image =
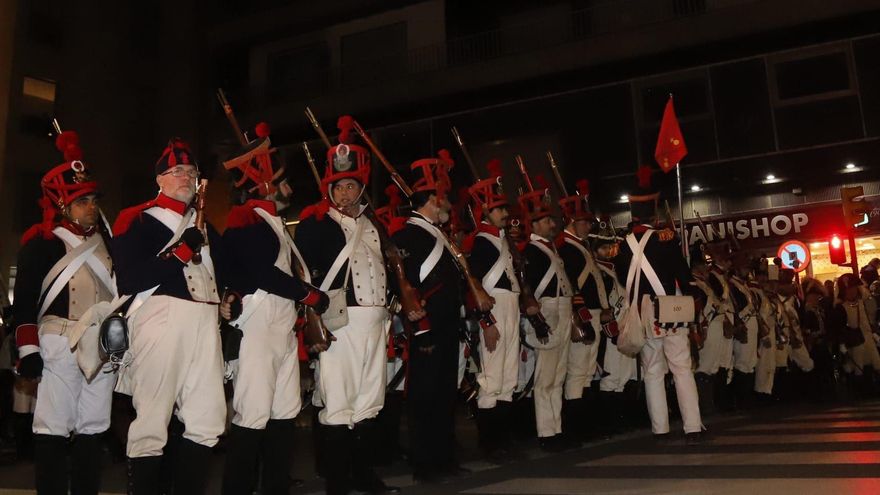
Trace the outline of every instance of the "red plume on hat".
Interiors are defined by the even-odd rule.
[[[486,167],[489,172],[489,175],[493,177],[499,177],[503,175],[502,169],[502,165],[500,159],[494,158],[488,161]]]
[[[578,193],[582,196],[589,196],[589,181],[586,179],[581,179],[575,182]]]
[[[644,165],[639,167],[636,174],[639,187],[646,190],[651,188],[651,181],[652,171],[650,167]]]
[[[269,137],[271,129],[268,123],[264,122],[261,122],[256,125],[255,129],[255,133],[258,138],[262,138]]]
[[[76,160],[82,160],[83,155],[79,143],[79,135],[74,131],[64,131],[56,137],[55,144],[57,149],[61,152],[64,157],[65,162],[70,162]]]
[[[399,207],[402,203],[402,199],[400,195],[400,189],[394,184],[390,184],[383,190],[388,200],[388,204],[382,207],[377,208],[375,212],[376,216],[385,227],[390,236],[402,229],[406,221],[406,217],[401,217],[398,213]]]
[[[340,132],[338,139],[339,143],[350,144],[354,143],[354,136],[353,131],[354,121],[353,117],[346,115],[338,117],[337,126]]]

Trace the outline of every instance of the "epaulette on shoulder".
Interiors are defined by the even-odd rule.
[[[27,229],[22,235],[20,241],[20,245],[23,246],[35,238],[41,237],[46,240],[56,237],[52,231],[54,227],[51,225],[47,227],[44,223],[38,223]]]
[[[231,207],[227,220],[227,228],[239,228],[255,224],[261,222],[261,217],[255,212],[253,208],[245,205]]]
[[[139,218],[143,211],[157,204],[154,199],[141,204],[124,209],[120,212],[113,226],[113,235],[118,236],[124,234],[129,228],[136,218]]]
[[[667,242],[673,240],[675,237],[675,232],[668,228],[657,231],[657,238],[662,242]]]
[[[395,217],[390,220],[388,227],[388,233],[391,237],[405,228],[407,224],[407,217]]]
[[[472,252],[477,235],[478,231],[475,230],[463,238],[461,248],[464,253],[468,253]]]
[[[303,209],[300,215],[300,220],[304,220],[313,216],[317,221],[322,221],[329,210],[330,204],[328,200],[324,199]]]
[[[556,236],[554,240],[554,244],[557,249],[560,248],[565,245],[565,235],[564,233],[560,233],[560,234]]]

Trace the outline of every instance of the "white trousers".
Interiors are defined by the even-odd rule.
[[[581,343],[570,343],[568,357],[567,374],[565,379],[564,392],[566,400],[580,399],[583,395],[583,389],[590,387],[598,365],[597,360],[600,342],[603,337],[600,322],[600,310],[590,310],[592,318],[590,325],[596,336],[594,343],[589,345]]]
[[[723,336],[723,326],[724,316],[719,316],[710,322],[703,348],[699,351],[700,361],[696,371],[710,375],[716,374],[720,368],[725,368],[730,369],[732,361],[733,345],[733,339],[728,339]]]
[[[141,307],[131,322],[131,349],[132,361],[120,378],[122,389],[131,393],[137,416],[130,426],[128,436],[127,455],[132,458],[161,455],[167,440],[167,428],[176,405],[178,419],[185,425],[184,438],[202,445],[213,447],[225,429],[226,409],[223,387],[223,364],[220,346],[217,306],[166,296],[151,296]]]
[[[238,426],[253,429],[265,429],[269,420],[294,419],[302,407],[300,388],[298,341],[293,330],[296,314],[294,301],[268,293],[255,311],[242,327],[243,334],[237,367],[233,380],[234,393],[233,400],[234,415],[232,423]],[[246,307],[253,295],[244,297],[243,303]]]
[[[477,379],[480,386],[477,401],[478,408],[486,409],[495,407],[497,401],[511,401],[517,382],[520,358],[519,313],[518,294],[504,290],[497,290],[490,293],[496,302],[491,312],[497,321],[496,325],[500,333],[500,338],[494,351],[490,353],[486,348],[482,332],[480,340],[480,354],[482,366],[482,370]]]
[[[758,326],[757,316],[751,316],[745,323],[748,330],[747,335],[747,343],[743,344],[734,338],[733,349],[734,369],[743,373],[753,373],[757,364]]]
[[[547,344],[556,344],[551,347],[543,346],[536,347],[536,365],[533,391],[537,433],[540,438],[553,436],[562,432],[561,416],[563,392],[569,352],[572,309],[570,297],[561,298],[544,298],[540,299],[541,311],[552,331],[552,340]],[[583,344],[573,344],[583,347]]]
[[[350,427],[363,420],[376,417],[384,405],[386,381],[388,311],[383,307],[348,307],[349,324],[333,332],[335,339],[327,350],[319,354],[318,390],[325,406],[319,413],[319,423],[326,425],[346,425]]]
[[[772,394],[776,368],[776,358],[775,329],[771,327],[769,335],[764,339],[770,342],[770,347],[766,347],[759,341],[757,352],[758,358],[755,370],[755,392],[768,395]]]
[[[89,383],[77,364],[75,352],[71,352],[67,336],[43,332],[40,336],[40,354],[44,362],[43,374],[38,386],[36,404],[34,412],[33,429],[34,433],[68,437],[71,433],[86,434],[95,434],[104,432],[109,428],[112,398],[112,394],[116,381],[116,373],[110,371],[109,365],[104,367]]]
[[[700,432],[702,429],[697,390],[692,371],[692,364],[686,327],[668,331],[667,337],[653,339],[649,337],[641,353],[647,404],[654,434],[664,434],[670,431],[664,378],[668,370],[672,372],[685,433]]]
[[[609,340],[606,345],[603,367],[607,375],[603,376],[600,381],[600,390],[607,392],[623,392],[627,383],[632,380],[638,380],[638,372],[637,370],[638,362],[635,358],[620,353],[616,346]]]

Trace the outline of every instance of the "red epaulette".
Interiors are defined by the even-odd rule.
[[[476,230],[465,236],[462,240],[461,248],[464,253],[470,253],[473,249],[474,243],[478,232]]]
[[[261,218],[249,205],[239,205],[231,208],[227,220],[227,228],[239,228],[255,224],[261,222]]]
[[[398,232],[404,229],[407,223],[407,217],[393,217],[390,221],[387,227],[388,232],[389,236],[393,236]]]
[[[143,211],[156,205],[156,200],[154,199],[138,205],[124,209],[120,212],[113,226],[113,232],[114,236],[118,236],[124,234],[129,228],[136,218],[139,218]]]
[[[300,215],[300,220],[304,220],[312,216],[314,216],[316,220],[321,221],[327,213],[329,211],[330,205],[329,201],[327,199],[323,199],[318,202],[303,209]]]
[[[40,235],[44,239],[49,240],[56,236],[52,231],[56,224],[51,224],[47,225],[43,223],[39,223],[32,226],[24,232],[20,240],[20,245],[23,246]]]
[[[565,244],[565,233],[563,232],[556,236],[554,240],[554,244],[557,249],[561,247]]]

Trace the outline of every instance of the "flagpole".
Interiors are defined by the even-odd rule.
[[[690,255],[688,247],[688,243],[685,232],[685,224],[683,212],[683,198],[681,176],[680,167],[680,163],[676,163],[676,172],[677,188],[680,223],[680,237],[683,254],[689,266],[690,266]]]

